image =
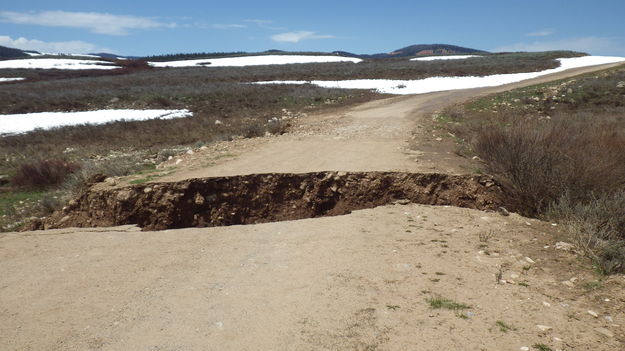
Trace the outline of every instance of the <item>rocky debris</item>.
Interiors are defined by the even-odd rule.
[[[0,186],[1,186],[5,185],[9,183],[9,176],[7,175],[0,175]]]
[[[609,338],[613,338],[614,337],[614,333],[606,328],[599,327],[594,329],[597,333],[604,336]]]
[[[575,287],[575,284],[572,282],[568,280],[564,281],[562,281],[562,284],[567,286],[568,287],[572,288]]]
[[[595,318],[598,318],[599,316],[597,312],[590,310],[588,310],[587,313]]]
[[[87,181],[88,184],[93,184],[102,182],[106,180],[107,179],[106,175],[99,173],[97,173],[90,176]]]
[[[544,325],[536,325],[537,328],[542,331],[545,332],[552,330],[552,327]]]
[[[503,216],[509,216],[510,214],[508,210],[504,207],[499,207],[497,210],[498,213]]]
[[[574,245],[569,243],[563,242],[557,242],[555,245],[555,249],[566,251],[573,251],[574,249]]]
[[[45,219],[36,229],[70,227],[89,227],[137,224],[145,230],[249,224],[347,214],[354,210],[369,208],[395,203],[415,203],[433,205],[448,205],[493,211],[504,205],[505,194],[490,176],[482,175],[457,176],[433,173],[429,174],[394,172],[315,172],[300,174],[257,174],[238,176],[192,179],[171,183],[159,183],[141,184],[117,188],[92,186],[68,205],[64,213],[56,213]],[[64,215],[69,215],[70,219],[60,220]]]

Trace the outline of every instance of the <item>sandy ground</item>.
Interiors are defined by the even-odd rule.
[[[56,230],[0,234],[0,350],[503,350],[519,350],[543,344],[554,350],[625,350],[625,276],[601,278],[578,253],[554,248],[564,237],[558,226],[513,215],[507,217],[475,210],[412,204],[384,206],[341,216],[254,225],[141,232],[134,227]],[[322,170],[385,170],[469,172],[473,164],[450,153],[448,141],[437,141],[427,122],[430,113],[449,103],[496,89],[450,92],[379,100],[331,115],[310,116],[294,134],[232,143],[215,156],[215,148],[183,157],[168,179],[264,172],[300,172]],[[443,297],[468,306],[461,310],[433,309],[427,300]],[[557,79],[585,70],[577,70],[539,79]]]

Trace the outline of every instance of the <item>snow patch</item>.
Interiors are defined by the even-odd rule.
[[[486,76],[444,77],[434,77],[417,80],[401,80],[367,79],[335,81],[274,81],[256,82],[256,84],[313,84],[327,88],[360,89],[375,90],[382,93],[402,95],[413,94],[420,94],[441,91],[489,87],[504,85],[576,68],[621,62],[625,62],[625,57],[586,56],[582,57],[558,59],[560,67],[537,72],[502,74]]]
[[[15,81],[23,80],[26,78],[1,78],[0,76],[0,82],[4,82]]]
[[[478,55],[451,55],[449,56],[434,56],[415,58],[410,59],[410,61],[425,61],[444,60],[465,59],[469,58],[481,57],[483,56]]]
[[[0,69],[66,69],[70,70],[91,69],[115,69],[120,67],[106,61],[92,60],[68,59],[46,58],[40,59],[21,59],[0,61]]]
[[[96,125],[114,121],[138,121],[154,119],[170,119],[187,117],[191,117],[193,113],[186,109],[178,110],[134,110],[127,109],[123,110],[104,110],[77,112],[50,112],[4,115],[0,115],[0,134],[16,134],[29,132],[39,128],[44,129],[49,129],[57,127],[86,124],[92,124]]]
[[[152,67],[191,67],[196,66],[219,67],[236,67],[262,65],[297,64],[298,63],[316,63],[339,62],[350,62],[357,63],[362,61],[362,59],[356,58],[336,56],[315,56],[293,55],[262,55],[258,56],[249,56],[225,58],[190,60],[171,61],[163,62],[148,62]]]

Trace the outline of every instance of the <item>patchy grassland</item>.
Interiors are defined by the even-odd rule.
[[[189,109],[195,114],[190,118],[110,123],[102,126],[81,125],[0,138],[0,175],[15,176],[23,165],[47,160],[80,164],[80,170],[67,175],[63,189],[79,186],[96,173],[119,176],[141,171],[186,148],[234,138],[284,133],[291,122],[280,119],[285,115],[296,116],[324,108],[362,102],[384,96],[368,91],[329,89],[308,85],[287,86],[281,85],[272,86],[245,84],[254,81],[287,79],[292,80],[377,78],[416,79],[434,76],[475,75],[536,71],[557,67],[556,58],[582,55],[574,52],[548,52],[538,53],[496,54],[474,59],[451,61],[412,62],[407,59],[371,59],[361,63],[331,63],[236,67],[153,68],[139,60],[112,60],[123,68],[112,70],[0,70],[1,77],[26,77],[26,81],[0,84],[0,114],[58,111],[77,111],[103,109],[146,109],[150,108]],[[45,194],[58,188],[42,184],[16,188],[12,185],[4,188],[4,194],[35,190]],[[15,221],[16,215],[0,219],[0,228]],[[27,215],[29,210],[11,212]],[[18,203],[12,202],[20,208],[31,208]],[[267,122],[277,116],[277,122]]]
[[[460,139],[459,152],[469,156],[476,156],[483,160],[488,172],[497,176],[511,193],[521,213],[567,223],[572,239],[594,262],[601,271],[608,273],[625,271],[625,171],[625,65],[571,79],[514,90],[472,101],[465,105],[449,108],[438,119],[441,124]]]

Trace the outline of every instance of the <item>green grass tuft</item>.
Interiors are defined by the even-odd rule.
[[[472,308],[470,306],[465,304],[456,302],[452,300],[438,296],[436,297],[427,298],[426,301],[432,309],[437,309],[460,310]]]

